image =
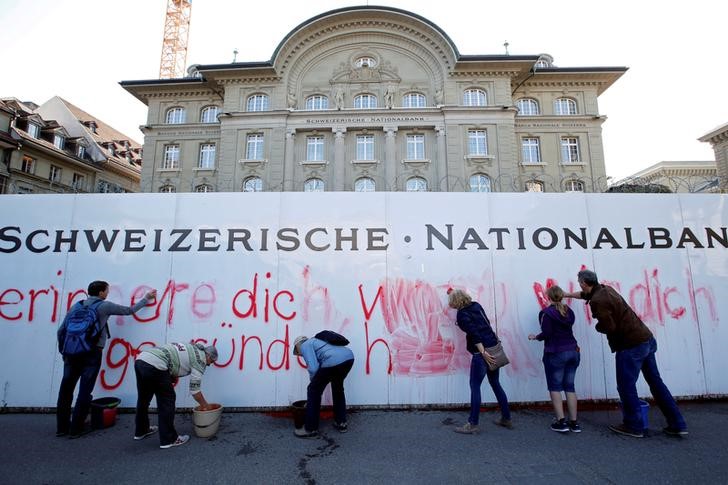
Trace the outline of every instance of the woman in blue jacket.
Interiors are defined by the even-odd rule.
[[[457,310],[456,325],[466,333],[466,348],[472,355],[470,371],[471,409],[468,421],[465,425],[454,428],[455,433],[473,434],[478,432],[479,417],[481,402],[481,394],[480,387],[486,375],[500,407],[501,415],[500,419],[495,420],[495,424],[511,429],[513,428],[507,397],[499,382],[499,368],[493,371],[489,370],[487,362],[494,362],[493,357],[486,352],[485,348],[495,346],[498,340],[482,307],[479,303],[473,301],[469,295],[461,290],[449,290],[448,302],[450,307]]]

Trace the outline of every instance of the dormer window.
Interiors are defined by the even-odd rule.
[[[95,134],[97,133],[97,123],[94,121],[89,121],[85,123],[88,128]]]
[[[85,147],[81,145],[78,145],[76,151],[76,156],[83,159],[85,155]]]
[[[40,134],[40,126],[34,123],[30,122],[28,122],[27,132],[31,137],[35,138],[39,138]]]
[[[65,144],[65,137],[62,137],[64,136],[58,134],[54,134],[53,143],[55,147],[61,150],[64,148]]]
[[[107,147],[112,156],[115,156],[116,154],[116,152],[115,147],[113,143],[109,143]]]

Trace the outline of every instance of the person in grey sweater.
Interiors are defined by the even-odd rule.
[[[96,305],[97,319],[97,325],[101,332],[95,348],[88,352],[80,354],[63,356],[64,370],[58,396],[56,413],[57,421],[57,427],[56,436],[60,437],[68,435],[72,438],[76,438],[84,434],[84,423],[89,411],[92,398],[92,394],[102,361],[102,351],[110,334],[108,326],[108,318],[112,315],[130,315],[138,311],[156,298],[156,290],[152,290],[146,293],[144,297],[131,307],[105,301],[109,292],[109,284],[104,281],[93,281],[87,288],[88,298],[81,303],[85,306]],[[59,341],[65,332],[68,321],[68,313],[58,330]],[[79,391],[72,415],[71,408],[74,391],[80,379]]]

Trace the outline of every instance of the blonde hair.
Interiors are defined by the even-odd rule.
[[[456,289],[449,292],[448,299],[448,303],[450,307],[458,310],[463,308],[468,305],[472,302],[472,298],[463,290]]]
[[[546,292],[547,297],[553,302],[559,312],[562,316],[566,316],[568,307],[562,302],[564,296],[564,292],[557,284],[548,288]]]

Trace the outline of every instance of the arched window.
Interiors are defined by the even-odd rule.
[[[354,99],[354,109],[372,109],[377,107],[377,99],[375,95],[371,94],[359,94]]]
[[[355,183],[354,190],[357,192],[375,192],[375,181],[372,179],[367,177],[363,177],[356,180]]]
[[[402,106],[406,108],[420,108],[426,106],[426,98],[424,94],[413,92],[415,93],[408,93],[403,96]]]
[[[207,106],[201,110],[200,117],[200,123],[217,123],[218,121],[217,117],[219,113],[219,108],[216,106]]]
[[[250,96],[247,100],[247,111],[267,111],[269,108],[269,99],[268,95],[264,94],[255,94]]]
[[[262,183],[262,179],[258,177],[249,177],[244,180],[242,188],[243,192],[261,192],[263,189]]]
[[[324,181],[318,178],[310,178],[304,182],[304,192],[324,192]]]
[[[212,192],[214,191],[212,186],[208,184],[202,184],[195,187],[195,192],[205,193]]]
[[[427,182],[424,178],[418,177],[412,177],[407,180],[406,185],[406,192],[427,192]]]
[[[516,105],[518,109],[518,115],[525,116],[532,116],[540,114],[539,106],[538,102],[534,99],[530,98],[522,98],[517,101]]]
[[[172,185],[171,184],[167,184],[160,187],[159,190],[160,193],[174,193],[176,192],[176,188]]]
[[[576,101],[570,98],[559,98],[555,100],[555,105],[554,110],[556,115],[577,115],[577,106]]]
[[[468,89],[464,91],[463,104],[466,106],[487,106],[487,96],[485,91],[481,89]]]
[[[186,112],[184,108],[180,107],[174,107],[167,110],[165,120],[166,124],[180,124],[185,123],[186,119]]]
[[[368,56],[364,56],[359,58],[355,60],[355,66],[358,68],[364,67],[368,67],[370,68],[375,67],[377,61],[373,58]]]
[[[475,174],[470,177],[470,192],[491,192],[491,178],[484,174]]]
[[[525,190],[528,192],[544,192],[544,183],[540,181],[536,180],[530,180],[525,183]]]
[[[323,95],[313,95],[306,98],[305,105],[305,110],[323,110],[328,109],[328,97]]]
[[[564,182],[564,192],[584,192],[584,184],[581,180],[571,179]]]

